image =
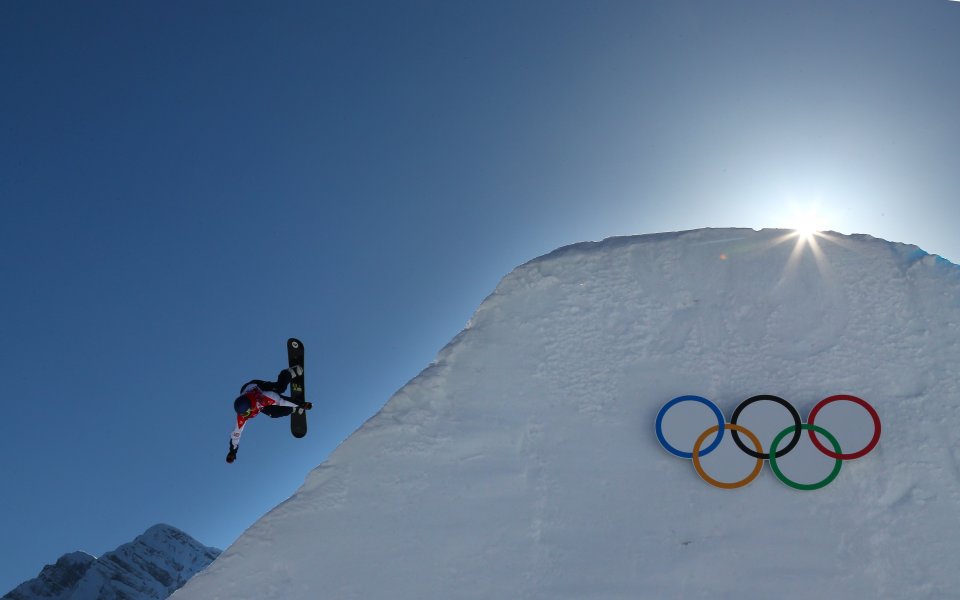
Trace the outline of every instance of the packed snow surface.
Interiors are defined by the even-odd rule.
[[[176,600],[537,598],[542,599],[671,598],[932,598],[955,597],[960,586],[956,557],[960,547],[960,268],[914,247],[863,236],[824,235],[807,243],[786,231],[726,229],[629,237],[565,247],[513,270],[481,305],[464,331],[309,476],[300,490],[252,526],[216,562],[173,596]],[[768,465],[748,487],[728,491],[710,486],[695,474],[690,462],[670,455],[657,442],[654,425],[658,409],[670,399],[689,393],[716,401],[728,421],[735,405],[755,394],[774,394],[790,401],[804,417],[819,400],[835,394],[854,394],[875,406],[884,424],[881,442],[868,456],[845,463],[837,480],[817,491],[797,491],[778,482]],[[323,423],[314,423],[311,435],[322,435]]]

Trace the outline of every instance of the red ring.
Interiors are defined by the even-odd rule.
[[[876,446],[879,441],[881,433],[881,424],[879,416],[876,410],[867,402],[857,397],[849,395],[835,395],[822,400],[810,411],[807,421],[810,425],[813,425],[817,413],[825,405],[838,400],[847,400],[858,404],[864,408],[870,415],[874,424],[875,432],[868,445],[858,452],[838,454],[826,448],[817,438],[813,430],[809,430],[809,437],[817,449],[827,456],[834,459],[849,460],[860,458],[868,453]]]

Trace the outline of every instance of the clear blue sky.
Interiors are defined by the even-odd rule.
[[[208,544],[224,547],[265,512],[295,491],[308,472],[423,367],[462,328],[480,302],[513,267],[564,244],[613,236],[705,227],[787,227],[814,205],[824,228],[906,242],[960,262],[960,3],[947,1],[561,2],[40,2],[10,0],[0,3],[0,276],[0,371],[7,391],[0,428],[0,594],[70,550],[104,553],[158,522],[169,522]],[[247,427],[237,464],[224,463],[237,388],[249,378],[272,378],[285,362],[284,342],[291,335],[306,343],[311,432],[303,441],[291,438],[286,422],[258,418]]]

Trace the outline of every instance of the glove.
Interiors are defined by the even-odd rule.
[[[312,409],[312,403],[308,402],[305,402],[303,406],[306,410],[308,410]]]
[[[237,452],[238,448],[234,448],[231,440],[229,447],[229,451],[226,458],[226,463],[233,463],[236,459]]]

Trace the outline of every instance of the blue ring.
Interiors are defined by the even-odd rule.
[[[684,452],[675,448],[668,443],[663,435],[662,428],[662,421],[665,414],[672,406],[681,402],[688,401],[695,401],[704,404],[712,410],[717,418],[719,429],[715,439],[707,448],[703,449],[699,452],[699,456],[704,456],[708,454],[718,447],[721,442],[725,426],[725,419],[718,406],[711,401],[703,397],[692,395],[688,395],[675,398],[663,406],[658,413],[656,421],[656,434],[660,443],[668,452],[682,458],[692,459],[692,452]]]

